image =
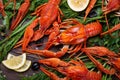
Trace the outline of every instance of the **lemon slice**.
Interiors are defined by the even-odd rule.
[[[19,69],[15,69],[15,71],[19,72],[23,72],[27,70],[28,70],[29,66],[30,68],[31,62],[30,60],[26,60],[25,64],[21,67]],[[8,54],[7,59],[12,59],[10,58],[17,57],[12,54]]]
[[[10,69],[18,69],[24,65],[26,61],[26,54],[25,53],[19,56],[14,57],[3,61],[2,62],[4,65],[5,66]]]
[[[67,0],[67,2],[69,6],[72,10],[77,12],[82,11],[88,6],[90,0]]]
[[[30,65],[31,65],[31,61],[30,60],[26,60],[25,64],[20,68],[15,70],[15,71],[19,72],[23,72],[29,69]]]

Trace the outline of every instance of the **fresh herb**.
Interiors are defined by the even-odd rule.
[[[4,74],[3,76],[1,69],[0,72],[0,80],[6,80],[6,78]]]
[[[27,18],[25,20],[24,19],[22,23],[21,21],[21,23],[11,34],[11,35],[4,39],[0,41],[0,46],[1,44],[0,51],[0,63],[2,61],[7,54],[13,47],[20,39],[24,33],[25,28],[36,18],[34,17],[28,22],[26,23],[28,24],[23,24],[24,22]]]

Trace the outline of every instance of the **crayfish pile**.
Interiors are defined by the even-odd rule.
[[[47,0],[49,1],[37,7],[34,12],[29,15],[33,16],[37,16],[31,22],[24,30],[25,30],[21,39],[17,39],[20,41],[16,41],[12,48],[15,48],[22,47],[22,52],[26,52],[30,54],[38,55],[39,56],[43,56],[44,58],[37,61],[41,64],[46,65],[50,67],[63,74],[64,76],[65,77],[60,78],[54,73],[51,72],[44,68],[47,66],[41,66],[40,69],[42,71],[47,75],[53,80],[102,80],[102,74],[114,75],[117,76],[120,80],[120,57],[119,53],[117,53],[111,50],[104,46],[95,45],[89,46],[87,46],[91,44],[88,42],[90,38],[98,36],[100,38],[101,38],[107,35],[112,38],[117,38],[113,36],[111,34],[120,29],[120,21],[112,27],[110,27],[109,23],[112,23],[109,19],[108,15],[112,13],[118,17],[120,16],[118,11],[120,10],[120,0],[107,0],[109,1],[101,0],[90,0],[90,2],[85,11],[85,15],[81,18],[82,21],[77,20],[79,19],[73,18],[67,18],[63,20],[64,16],[64,14],[60,8],[59,5],[60,7],[61,2],[66,0]],[[18,26],[23,19],[29,11],[29,7],[30,7],[32,1],[28,0],[24,0],[24,1],[20,7],[15,18],[11,23],[10,28],[9,28],[11,33],[18,28]],[[91,13],[95,5],[98,1],[98,3],[100,2],[101,4],[102,16],[97,19],[96,18],[90,22],[86,19],[90,19],[89,17],[90,11]],[[47,42],[43,43],[39,45],[44,45],[44,49],[33,49],[31,43],[33,43],[37,41],[42,39],[44,36],[48,36]],[[87,57],[94,65],[95,66],[93,70],[88,69],[85,63],[87,61],[83,61],[79,58],[83,55]],[[4,9],[5,7],[1,1],[0,4],[0,12],[4,18],[7,15]],[[61,45],[63,46],[60,50],[60,51],[53,52],[50,48],[54,46],[59,46],[57,45]],[[105,63],[109,65],[109,68],[105,68],[103,64],[102,65],[101,60],[105,61]],[[104,19],[106,29],[109,29],[107,30],[103,30],[103,22],[99,19]],[[65,61],[61,59],[64,57],[70,59],[69,61]],[[118,36],[118,41],[120,41],[120,36]],[[5,42],[6,40],[0,43],[0,44]],[[35,44],[36,47],[38,44]],[[120,47],[120,43],[118,46]],[[1,52],[2,54],[2,50],[1,48]],[[7,37],[10,36],[9,34]],[[83,23],[86,22],[85,24]]]

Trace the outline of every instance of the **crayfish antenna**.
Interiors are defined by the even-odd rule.
[[[107,31],[100,34],[101,36],[107,34],[107,33],[111,33],[119,29],[120,29],[120,23],[116,25],[112,28]]]

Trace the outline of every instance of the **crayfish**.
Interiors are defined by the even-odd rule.
[[[81,50],[82,52],[86,52],[85,53],[89,58],[97,67],[98,69],[107,74],[115,74],[115,69],[111,68],[113,69],[108,70],[103,67],[101,63],[97,61],[93,56],[92,58],[92,55],[103,56],[109,57],[108,58],[109,62],[113,64],[119,68],[120,68],[120,66],[118,67],[116,63],[120,62],[118,61],[120,60],[115,60],[114,61],[115,57],[119,57],[120,56],[115,53],[116,52],[111,51],[108,49],[104,47],[100,47],[97,46],[95,47],[82,48]]]
[[[23,38],[23,42],[22,49],[24,51],[28,51],[27,48],[28,45],[30,41],[36,41],[44,36],[46,30],[51,26],[54,21],[56,21],[61,22],[60,17],[60,10],[58,6],[59,6],[60,2],[60,0],[49,0],[48,3],[42,4],[44,5],[39,6],[33,14],[34,16],[35,14],[39,17],[37,18],[26,28],[25,33]],[[34,28],[39,24],[39,29],[35,31],[34,32]]]
[[[39,60],[39,63],[45,64],[51,66],[52,67],[59,72],[66,76],[67,77],[61,78],[60,78],[55,74],[49,71],[42,67],[40,67],[41,70],[53,80],[72,80],[70,79],[75,80],[101,80],[101,75],[102,77],[101,73],[98,73],[93,71],[89,71],[85,65],[82,61],[83,60],[75,61],[77,60],[72,60],[68,62],[63,61],[57,58],[51,58],[47,59]]]
[[[102,31],[102,25],[98,22],[100,21],[93,22],[86,25],[85,26],[76,20],[71,19],[67,20],[65,21],[67,22],[63,22],[63,25],[61,22],[60,26],[65,27],[71,26],[68,24],[71,23],[69,24],[74,24],[76,25],[71,25],[72,26],[66,29],[66,30],[62,32],[57,36],[50,37],[48,38],[52,38],[48,40],[51,40],[47,42],[50,43],[46,45],[45,49],[45,50],[38,50],[26,49],[27,44],[30,39],[30,37],[27,37],[25,36],[23,37],[27,39],[24,39],[23,45],[22,47],[24,51],[35,54],[47,57],[59,57],[63,56],[67,51],[68,53],[69,46],[70,45],[75,46],[74,49],[70,48],[73,49],[69,51],[69,53],[74,53],[78,52],[81,48],[82,47],[82,43],[86,41],[89,37],[92,37],[97,35],[101,33]],[[60,44],[64,44],[64,47],[60,50],[62,51],[55,52],[57,53],[47,50],[46,49],[49,49],[53,44],[57,44],[56,43]],[[24,32],[26,33],[24,35],[33,34],[28,32],[29,33]],[[29,28],[31,30],[31,28],[28,27],[27,29]],[[34,20],[37,21],[39,20]],[[33,31],[31,31],[29,31],[31,32]],[[54,37],[56,38],[53,38]]]
[[[118,10],[120,9],[120,0],[108,0],[108,2],[105,8],[104,5],[103,7],[105,0],[102,0],[102,9],[105,15],[113,11]],[[85,14],[84,21],[85,21],[87,16],[91,10],[94,6],[97,1],[98,0],[90,0],[90,2],[85,12]]]
[[[50,42],[49,40],[47,43],[48,43],[45,48],[45,49],[49,49],[53,44],[58,44],[56,45],[60,44],[71,45],[75,46],[73,50],[69,51],[71,53],[75,53],[81,49],[82,45],[82,43],[86,41],[89,37],[92,37],[97,35],[102,32],[102,27],[100,23],[98,21],[90,23],[86,25],[81,24],[81,23],[76,20],[70,19],[66,20],[65,22],[63,22],[61,26],[64,27],[65,25],[65,29],[68,25],[69,27],[69,23],[72,23],[76,25],[73,25],[62,32],[56,37],[55,38],[54,40],[51,36]],[[69,21],[74,21],[72,22]]]

